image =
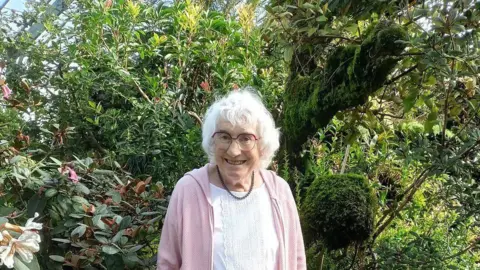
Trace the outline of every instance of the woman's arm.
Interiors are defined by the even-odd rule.
[[[157,270],[176,270],[180,269],[182,263],[181,256],[180,248],[181,244],[181,236],[178,231],[179,231],[179,223],[181,219],[179,215],[179,197],[178,190],[174,190],[171,197],[166,215],[164,220],[164,224],[161,233],[160,243],[159,245],[157,259]]]
[[[297,270],[305,270],[307,269],[306,260],[305,249],[302,231],[298,211],[291,190],[289,189],[290,198],[290,203],[294,205],[291,207],[293,208],[293,212],[295,221],[296,241],[296,252]]]

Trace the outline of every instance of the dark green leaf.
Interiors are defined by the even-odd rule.
[[[29,217],[33,217],[35,213],[39,213],[40,215],[42,214],[46,204],[46,198],[39,196],[36,192],[30,199],[27,206],[28,214]]]
[[[119,228],[121,230],[129,228],[131,226],[131,222],[132,220],[131,216],[128,216],[124,217],[120,223]]]
[[[71,232],[71,237],[81,237],[83,236],[85,232],[87,227],[84,225],[80,225]]]
[[[46,198],[50,198],[56,195],[59,192],[55,189],[53,188],[49,188],[51,189],[46,190],[45,195]]]

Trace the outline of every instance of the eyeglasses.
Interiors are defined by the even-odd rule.
[[[239,134],[236,138],[232,138],[232,137],[229,133],[225,132],[215,132],[212,136],[216,145],[223,149],[228,149],[230,146],[233,140],[236,140],[239,146],[242,151],[249,151],[253,149],[255,145],[257,140],[259,140],[255,135],[251,134]]]

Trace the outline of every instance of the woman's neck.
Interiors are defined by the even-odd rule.
[[[228,190],[238,192],[248,192],[250,189],[252,181],[252,171],[248,176],[244,178],[239,180],[235,180],[229,179],[222,175],[223,180],[228,189]],[[209,173],[209,181],[214,185],[221,188],[224,188],[217,171],[216,166],[210,166]],[[263,181],[257,170],[255,170],[254,177],[254,189],[262,185]]]

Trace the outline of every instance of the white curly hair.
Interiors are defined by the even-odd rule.
[[[225,96],[213,103],[208,109],[205,115],[202,130],[202,147],[208,156],[211,163],[215,164],[214,144],[212,136],[216,130],[217,125],[220,120],[224,120],[235,126],[257,126],[256,135],[261,139],[257,142],[260,150],[260,167],[265,169],[269,166],[275,154],[279,147],[279,141],[280,133],[279,129],[275,127],[275,123],[271,114],[266,108],[258,95],[254,93],[254,89],[250,88],[244,88],[236,91],[232,91]]]

